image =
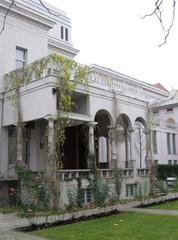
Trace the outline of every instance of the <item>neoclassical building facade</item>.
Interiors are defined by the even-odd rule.
[[[72,96],[73,106],[70,114],[71,124],[65,128],[66,140],[64,148],[64,154],[63,169],[59,171],[61,195],[60,205],[64,206],[67,201],[67,193],[68,189],[78,188],[76,178],[80,176],[82,180],[83,198],[84,204],[93,200],[87,177],[90,173],[87,162],[86,149],[88,148],[96,154],[96,163],[102,177],[112,183],[113,169],[122,169],[122,198],[134,197],[137,193],[138,187],[146,181],[149,182],[149,171],[150,151],[154,152],[154,160],[159,163],[177,163],[176,146],[177,139],[176,124],[176,109],[173,111],[170,95],[167,91],[101,66],[91,65],[89,69],[87,89],[84,83],[79,84]],[[52,53],[56,53],[69,58],[74,58],[78,52],[71,43],[71,23],[66,13],[49,5],[51,14],[36,0],[16,0],[16,4],[11,9],[6,20],[5,30],[0,36],[0,186],[1,190],[0,197],[1,201],[5,193],[5,187],[9,186],[16,177],[14,166],[16,162],[16,118],[13,107],[8,96],[8,84],[4,76],[15,69],[23,67]],[[53,129],[57,115],[57,99],[55,90],[56,84],[56,78],[54,66],[50,65],[42,78],[35,78],[24,86],[20,86],[20,94],[24,124],[26,131],[24,142],[24,159],[29,169],[34,172],[42,172],[47,156],[44,141],[44,132],[47,126]],[[9,0],[0,0],[0,29],[3,25],[4,16],[10,4]],[[84,134],[86,128],[88,133],[86,142]],[[168,152],[165,156],[165,145],[168,145]],[[150,139],[150,127],[153,131]],[[111,184],[114,193],[115,185]],[[156,125],[150,123],[156,121]]]

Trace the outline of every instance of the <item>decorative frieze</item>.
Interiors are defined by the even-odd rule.
[[[40,20],[38,21],[26,16],[20,14],[12,10],[8,13],[8,17],[11,17],[16,19],[24,23],[26,23],[30,25],[32,25],[41,29],[48,31],[50,27],[50,26],[45,24],[45,23],[40,22]],[[6,14],[7,10],[5,7],[0,6],[0,13],[4,15]]]

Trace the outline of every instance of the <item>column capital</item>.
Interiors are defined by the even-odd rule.
[[[43,118],[44,119],[48,121],[54,121],[58,118],[57,117],[50,115],[48,115]]]
[[[128,128],[127,131],[131,133],[132,133],[136,130],[133,128]]]
[[[90,127],[93,127],[97,125],[98,123],[99,122],[91,121],[89,123],[88,121],[86,125]]]
[[[146,129],[142,131],[144,132],[142,133],[149,134],[151,133],[151,130],[149,129]]]

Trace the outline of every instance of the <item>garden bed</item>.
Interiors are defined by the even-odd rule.
[[[73,213],[71,213],[71,218],[60,220],[52,222],[47,221],[43,223],[38,222],[36,223],[37,224],[33,223],[28,226],[17,228],[16,227],[16,231],[25,232],[32,232],[38,230],[54,227],[64,225],[76,223],[83,221],[92,220],[99,218],[105,217],[107,216],[111,216],[119,213],[120,212],[116,209],[112,210],[105,212],[102,211],[102,212],[89,215],[78,216],[73,215]]]
[[[156,198],[152,198],[146,199],[141,201],[140,205],[136,206],[138,207],[141,208],[146,208],[152,206],[158,205],[169,202],[178,200],[178,193],[170,193],[166,195],[162,195]]]
[[[112,206],[100,207],[88,209],[79,209],[75,211],[60,213],[62,214],[51,215],[45,216],[45,212],[43,216],[38,216],[31,218],[29,218],[29,226],[27,226],[16,229],[17,231],[30,232],[42,229],[69,224],[71,224],[83,221],[96,219],[97,218],[101,218],[101,217],[114,215],[120,213],[122,213],[122,209],[137,207],[142,208],[146,208],[152,206],[157,205],[168,202],[178,200],[178,193],[169,193],[169,194],[155,198],[153,198],[145,199],[141,201],[137,201],[129,202],[125,204],[117,204]]]

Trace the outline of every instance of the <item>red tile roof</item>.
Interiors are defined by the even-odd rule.
[[[158,83],[151,85],[161,90],[168,92],[168,91],[164,86],[159,83]]]

